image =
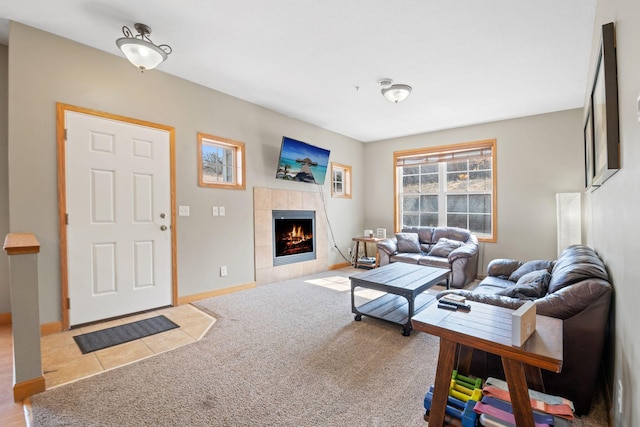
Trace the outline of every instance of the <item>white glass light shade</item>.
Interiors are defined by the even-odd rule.
[[[131,63],[142,70],[148,70],[153,69],[167,59],[167,53],[157,46],[146,41],[134,38],[125,37],[117,40],[116,43],[117,45]]]
[[[396,104],[402,101],[408,97],[412,90],[411,86],[406,85],[402,84],[394,84],[390,86],[380,89],[384,97],[391,102],[396,103]]]

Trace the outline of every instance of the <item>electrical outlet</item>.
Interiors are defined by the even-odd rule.
[[[221,266],[220,269],[220,276],[222,277],[227,276],[227,266]]]
[[[618,414],[622,414],[623,391],[623,387],[621,379],[618,379],[618,391],[617,398]]]

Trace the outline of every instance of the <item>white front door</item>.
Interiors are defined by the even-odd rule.
[[[69,325],[76,325],[172,304],[172,236],[171,229],[170,137],[167,131],[102,117],[70,111],[65,111],[67,137],[65,152],[68,292],[69,300]]]

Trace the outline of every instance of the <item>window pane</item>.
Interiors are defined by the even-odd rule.
[[[426,226],[437,227],[438,225],[438,214],[436,213],[424,213],[420,214],[420,226]]]
[[[234,160],[235,154],[233,149],[229,149],[210,143],[203,145],[203,172],[207,177],[210,182],[228,183],[232,183],[233,181]]]
[[[417,193],[419,190],[419,176],[415,175],[411,175],[413,176],[404,176],[403,179],[403,189],[402,189],[404,193]]]
[[[404,227],[411,226],[419,226],[419,215],[417,214],[410,214],[404,213],[402,217],[402,224]]]
[[[421,211],[425,212],[438,213],[438,195],[421,195],[420,198],[420,205]]]
[[[469,211],[467,206],[468,200],[466,195],[458,195],[454,196],[450,195],[451,196],[447,196],[447,213],[457,212],[461,212],[465,213]]]
[[[467,162],[466,160],[462,160],[460,161],[453,161],[447,162],[447,169],[446,167],[447,172],[460,171],[466,171],[467,169]]]
[[[484,158],[482,159],[470,159],[469,162],[469,170],[491,170],[491,159],[489,158]]]
[[[406,167],[402,168],[402,171],[403,175],[415,175],[419,173],[419,166],[415,166],[411,167]]]
[[[469,191],[491,191],[492,188],[491,171],[482,171],[478,172],[469,172]]]
[[[439,180],[437,174],[425,174],[421,176],[421,192],[426,193],[426,192],[433,193],[438,192],[439,188]]]
[[[403,213],[418,212],[419,210],[419,196],[403,196]]]
[[[491,199],[490,195],[469,195],[469,213],[491,213]]]
[[[487,235],[491,235],[492,230],[491,229],[491,215],[469,215],[469,227],[470,231],[474,233]]]
[[[467,192],[468,173],[459,172],[461,173],[447,173],[447,192]]]
[[[422,165],[420,168],[420,172],[424,174],[425,173],[438,173],[438,164],[436,163],[431,163],[433,164]]]
[[[465,214],[447,214],[447,224],[445,224],[449,227],[457,227],[467,229],[469,228],[467,224],[467,220],[468,216]]]

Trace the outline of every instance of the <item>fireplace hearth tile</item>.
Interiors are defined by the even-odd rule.
[[[326,217],[323,210],[322,201],[319,193],[313,192],[263,188],[254,188],[254,265],[256,282],[259,286],[279,281],[292,279],[303,275],[319,273],[328,270],[328,239],[326,223]],[[272,210],[309,210],[316,212],[316,227],[314,239],[316,239],[316,259],[297,263],[273,267],[273,253],[270,257],[270,261],[266,263],[264,254],[268,251],[272,251]],[[297,205],[295,209],[289,205],[291,200],[301,200],[301,209]],[[290,196],[291,192],[296,194]]]

